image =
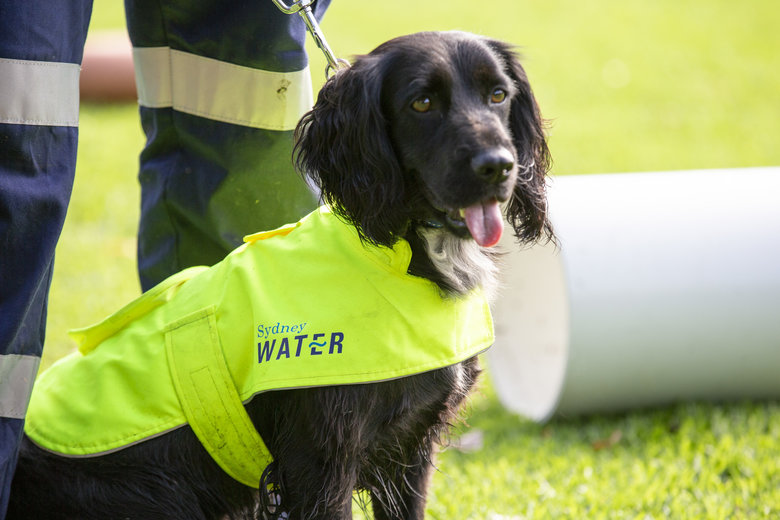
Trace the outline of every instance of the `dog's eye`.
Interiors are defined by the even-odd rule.
[[[497,88],[491,93],[490,100],[491,102],[497,104],[502,103],[506,99],[507,93],[504,89]]]
[[[418,112],[423,113],[429,111],[431,107],[431,100],[428,96],[424,96],[417,99],[412,103],[412,109]]]

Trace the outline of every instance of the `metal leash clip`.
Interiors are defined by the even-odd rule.
[[[332,74],[342,68],[349,67],[349,62],[343,59],[337,58],[327,43],[312,11],[311,6],[315,0],[296,0],[289,6],[281,0],[272,0],[277,7],[285,14],[293,14],[298,13],[301,17],[306,25],[307,29],[312,36],[317,46],[324,54],[328,63],[325,73],[327,79]]]

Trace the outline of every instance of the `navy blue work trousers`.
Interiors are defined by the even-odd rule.
[[[141,93],[140,119],[148,141],[140,155],[141,219],[139,225],[138,264],[141,286],[145,290],[185,267],[215,263],[240,242],[243,235],[294,221],[315,207],[316,197],[291,168],[293,111],[280,120],[262,117],[264,95],[222,99],[230,86],[213,83],[212,70],[235,71],[239,82],[279,78],[278,96],[293,90],[308,62],[304,48],[305,28],[299,17],[281,14],[270,0],[199,2],[183,0],[125,0],[128,28],[136,55],[153,59],[136,61],[137,82]],[[3,0],[0,4],[0,520],[5,514],[29,395],[43,349],[47,302],[56,245],[64,220],[74,178],[77,144],[78,76],[93,0]],[[161,83],[154,60],[166,51],[178,65],[165,73],[171,76]],[[314,11],[320,18],[330,1],[319,0]],[[170,88],[174,96],[160,96],[160,88]],[[201,80],[205,82],[210,95],[202,95]],[[194,108],[189,101],[193,95],[200,101]],[[241,119],[246,112],[261,116]]]

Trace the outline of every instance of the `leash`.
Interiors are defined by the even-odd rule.
[[[337,58],[332,50],[327,43],[312,11],[311,6],[315,0],[294,0],[291,5],[287,5],[283,0],[272,0],[277,7],[285,14],[293,14],[298,13],[301,17],[306,25],[308,31],[312,36],[317,46],[323,53],[328,63],[325,72],[327,78],[332,74],[343,68],[349,67],[349,62],[343,59]]]

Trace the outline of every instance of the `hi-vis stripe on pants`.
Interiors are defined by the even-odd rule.
[[[39,357],[31,355],[4,354],[0,356],[0,416],[15,419],[24,419],[30,395],[40,361]]]
[[[262,129],[282,131],[294,129],[301,116],[311,108],[313,100],[312,90],[308,66],[302,70],[284,73],[261,70],[237,65],[165,47],[133,48],[139,103],[143,107],[156,108],[171,107],[177,111],[218,121]]]
[[[0,58],[0,123],[20,124],[25,125],[78,126],[79,93],[78,86],[80,66],[76,64],[10,59]]]

